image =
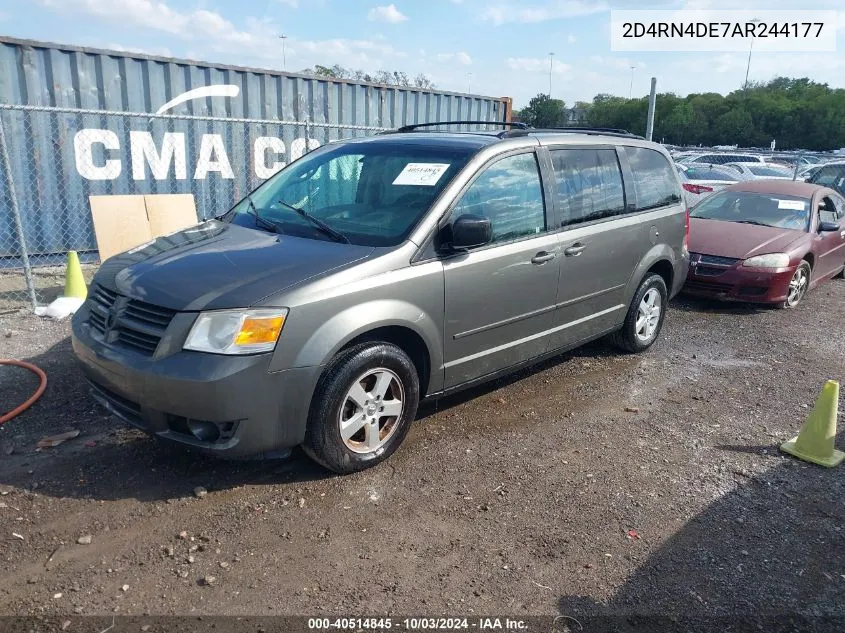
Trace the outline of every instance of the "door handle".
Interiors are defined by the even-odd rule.
[[[532,265],[533,263],[538,265],[543,264],[555,258],[555,253],[549,253],[545,251],[541,251],[534,256],[531,260]]]
[[[569,247],[564,250],[564,254],[567,256],[576,256],[580,255],[582,251],[587,247],[580,243],[576,243]]]

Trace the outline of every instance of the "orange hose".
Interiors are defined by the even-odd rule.
[[[7,359],[0,359],[0,365],[18,366],[29,370],[36,374],[40,380],[40,384],[32,396],[23,403],[0,417],[0,425],[12,419],[27,409],[41,397],[47,385],[47,378],[45,373],[35,365],[22,361]]]

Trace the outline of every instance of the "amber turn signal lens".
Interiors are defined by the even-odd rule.
[[[240,330],[235,339],[235,345],[239,346],[246,345],[252,345],[266,343],[275,343],[279,336],[285,321],[284,315],[265,318],[247,317],[243,322]]]

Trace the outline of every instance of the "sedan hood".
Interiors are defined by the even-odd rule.
[[[690,252],[742,259],[761,254],[781,252],[786,252],[794,242],[806,236],[806,232],[795,230],[761,226],[724,221],[695,218],[691,218],[690,225],[689,250]]]
[[[352,245],[280,235],[212,220],[187,230],[163,237],[106,261],[97,274],[95,282],[126,296],[179,311],[249,307],[272,295],[299,283],[359,261],[373,252],[373,247]]]

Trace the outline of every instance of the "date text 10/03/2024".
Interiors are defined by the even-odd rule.
[[[527,630],[527,624],[524,620],[505,618],[486,617],[478,618],[445,618],[413,617],[400,619],[388,618],[309,618],[307,627],[311,630],[384,630],[395,629],[408,631],[435,630]]]

